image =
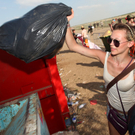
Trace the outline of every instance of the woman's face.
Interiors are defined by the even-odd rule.
[[[134,19],[132,17],[131,22],[132,24],[134,20]]]
[[[125,51],[128,49],[129,49],[128,44],[128,40],[126,38],[126,31],[124,30],[113,30],[111,37],[112,41],[110,44],[111,49],[111,53],[114,55],[116,55]],[[116,47],[115,44],[114,40],[118,40],[116,41],[119,42],[119,47]]]

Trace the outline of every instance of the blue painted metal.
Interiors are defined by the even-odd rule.
[[[50,135],[48,129],[46,122],[43,115],[41,106],[40,101],[38,95],[39,94],[33,94],[27,97],[22,98],[22,100],[19,99],[19,102],[12,104],[8,103],[9,105],[2,108],[0,107],[0,134],[2,131],[3,135],[20,135],[24,134],[31,135]]]
[[[7,128],[8,124],[9,125],[13,118],[22,107],[25,102],[27,101],[25,100],[23,100],[19,102],[19,106],[18,104],[12,104],[8,106],[4,107],[0,109],[0,131],[5,130],[3,129]]]

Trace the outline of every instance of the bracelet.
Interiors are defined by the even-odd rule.
[[[69,21],[67,24],[67,28],[71,27],[70,26]]]

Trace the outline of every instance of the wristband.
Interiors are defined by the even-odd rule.
[[[69,21],[67,24],[67,28],[71,27],[70,26]]]

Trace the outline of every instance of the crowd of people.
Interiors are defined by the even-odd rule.
[[[87,38],[88,40],[88,34],[89,32],[91,37],[93,34],[94,27],[95,28],[99,28],[99,24],[100,24],[100,28],[103,28],[104,26],[104,22],[102,21],[98,22],[94,22],[92,25],[91,22],[89,26],[88,24],[88,29],[87,33],[86,30],[83,25],[82,27],[81,25],[82,33],[81,32],[83,39],[85,43],[86,44],[87,44],[86,46],[88,46],[88,43]],[[127,15],[126,19],[125,17],[126,23],[127,24],[134,26],[135,26],[135,17],[130,15]],[[112,19],[111,23],[109,25],[112,32],[113,30],[113,28],[116,23],[123,23],[122,19],[120,18],[116,19],[118,18],[114,19]],[[77,34],[75,34],[75,29],[72,29],[73,37],[74,35],[75,40],[77,40]]]
[[[126,23],[127,24],[133,26],[135,26],[135,17],[130,15],[127,15],[126,19],[125,17]],[[117,23],[124,23],[121,18],[116,19],[118,18],[114,19],[113,19],[111,23],[110,25],[109,23],[109,25],[111,29],[112,32],[113,30],[113,26]]]
[[[110,37],[108,39],[108,43],[110,44],[111,52],[104,52],[103,50],[95,49],[89,49],[85,47],[81,46],[75,42],[71,30],[70,25],[68,25],[66,36],[66,43],[69,49],[85,56],[96,59],[104,65],[103,76],[105,83],[105,88],[107,88],[108,84],[116,77],[122,72],[124,72],[125,67],[126,68],[135,62],[134,57],[134,53],[130,53],[134,50],[135,40],[135,29],[134,24],[133,17],[129,16],[127,16],[126,21],[127,19],[127,23],[122,23],[120,19],[119,20],[116,24],[116,20],[113,20],[113,23],[111,27],[112,33]],[[117,121],[116,120],[118,119],[128,124],[127,120],[129,116],[128,112],[135,104],[135,73],[133,69],[129,74],[125,76],[110,88],[107,93],[107,116],[109,131],[110,135],[119,135],[123,134],[124,135],[124,133],[119,130],[119,126],[123,127],[123,125]],[[131,134],[135,134],[135,123],[132,124],[134,124],[131,129],[129,133]],[[69,21],[73,18],[74,14],[73,9],[72,11],[72,15],[71,15],[67,17],[68,21]],[[123,111],[123,107],[124,109],[126,111]],[[123,102],[123,106],[122,108],[122,104]],[[121,101],[120,99],[121,96]],[[114,112],[116,113],[111,113]]]

